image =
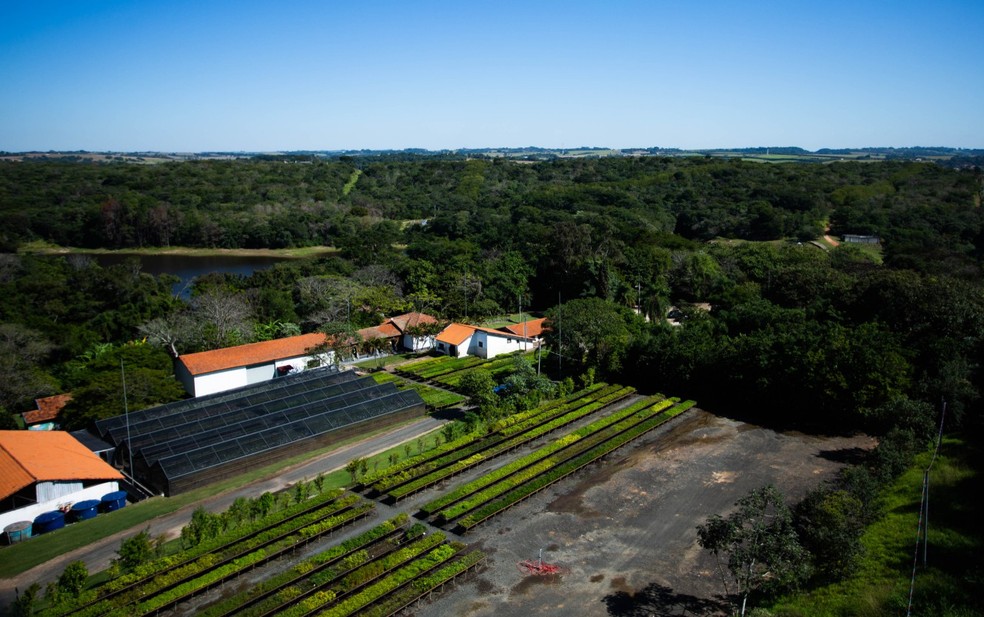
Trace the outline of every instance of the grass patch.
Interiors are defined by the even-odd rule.
[[[338,254],[339,250],[333,247],[318,246],[282,249],[231,249],[209,248],[173,247],[154,247],[132,248],[121,250],[97,249],[84,249],[72,247],[65,247],[42,241],[32,241],[21,245],[18,249],[18,253],[41,254],[111,254],[134,255],[176,255],[202,257],[227,256],[263,256],[298,259],[317,257]]]
[[[350,177],[342,189],[342,196],[348,196],[349,194],[355,186],[358,180],[362,173],[361,169],[355,169],[350,176]]]
[[[980,524],[984,509],[973,495],[980,495],[984,487],[979,473],[982,460],[980,449],[960,439],[947,438],[930,474],[930,497],[927,563],[916,570],[913,615],[933,615],[939,617],[966,617],[984,614],[984,605],[978,591],[984,580],[984,559],[981,552],[984,542]],[[919,456],[911,469],[882,492],[885,516],[867,529],[863,538],[865,552],[856,574],[850,579],[776,602],[772,608],[773,615],[825,617],[901,615],[906,613],[914,554],[924,470],[929,464],[933,453],[927,452]]]
[[[227,480],[172,497],[153,497],[111,513],[102,514],[90,520],[68,525],[63,529],[0,549],[0,578],[10,578],[52,559],[124,530],[131,530],[134,535],[149,521],[229,490],[233,490],[272,476],[289,467],[377,434],[397,428],[407,423],[396,425],[314,451],[305,453]],[[352,485],[351,476],[343,469],[325,475],[324,491]],[[369,458],[370,468],[383,469],[388,466],[390,453],[403,458],[406,449],[401,445]],[[434,447],[434,438],[427,434],[423,439],[424,451]],[[410,443],[412,452],[418,451],[417,439]]]
[[[400,354],[392,354],[363,360],[350,365],[360,369],[369,370],[381,369],[387,366],[403,363],[421,356],[419,352],[408,352]]]

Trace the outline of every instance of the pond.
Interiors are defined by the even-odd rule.
[[[190,284],[195,277],[215,272],[229,273],[247,276],[255,272],[289,260],[290,258],[261,255],[210,255],[206,256],[163,254],[139,254],[118,252],[109,254],[104,253],[90,254],[101,267],[123,264],[126,260],[135,258],[139,260],[142,271],[153,275],[168,274],[176,276],[181,280],[172,287],[172,292],[186,299],[190,296]]]

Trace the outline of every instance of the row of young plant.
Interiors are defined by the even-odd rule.
[[[550,456],[570,448],[575,444],[583,446],[589,436],[606,437],[605,429],[646,409],[651,413],[657,413],[667,408],[676,401],[672,399],[664,399],[661,395],[646,398],[559,438],[547,445],[507,465],[503,466],[459,487],[424,505],[419,509],[424,515],[431,516],[443,510],[442,515],[445,519],[456,518],[447,509],[452,505],[470,496],[477,497],[476,493],[501,481],[517,472],[540,462]]]
[[[515,370],[515,354],[509,354],[473,367],[469,367],[459,370],[433,377],[429,380],[446,388],[457,389],[465,376],[474,371],[481,370],[488,372],[494,380],[507,376]]]
[[[422,380],[428,380],[440,375],[480,365],[488,361],[475,356],[454,357],[450,356],[443,356],[432,360],[426,360],[395,368],[397,372],[410,375],[414,378]]]
[[[174,585],[141,602],[134,607],[122,607],[107,614],[111,617],[133,617],[151,614],[173,607],[251,569],[278,558],[289,552],[294,551],[299,545],[329,534],[370,514],[373,510],[373,504],[364,503],[342,513],[324,518],[308,526],[265,547],[254,550],[218,567],[208,569],[204,572]]]
[[[603,442],[608,440],[666,409],[671,403],[660,402],[655,404],[649,399],[644,405],[631,407],[610,422],[608,418],[568,435],[515,462],[508,471],[497,475],[498,479],[483,487],[476,486],[473,494],[441,509],[436,513],[436,521],[442,525],[454,520],[526,482],[543,474]]]
[[[285,521],[268,527],[260,532],[200,555],[194,559],[144,578],[134,585],[129,585],[120,593],[102,597],[71,612],[78,617],[93,617],[106,614],[115,609],[169,590],[219,568],[223,568],[241,558],[245,558],[242,567],[248,567],[254,557],[247,557],[259,551],[265,552],[271,547],[282,545],[290,546],[308,540],[312,534],[323,534],[331,531],[322,524],[326,520],[336,522],[333,517],[346,513],[359,517],[373,510],[374,504],[362,500],[358,495],[352,494],[340,497]]]
[[[384,600],[389,595],[397,593],[415,580],[428,575],[447,563],[464,548],[464,544],[458,543],[450,543],[441,545],[422,557],[413,561],[389,574],[361,591],[345,599],[327,610],[317,613],[321,617],[348,617],[362,611],[371,605]]]
[[[115,578],[95,589],[78,594],[70,607],[56,606],[53,614],[69,614],[94,603],[108,601],[114,597],[126,594],[155,578],[194,562],[203,556],[212,553],[228,554],[244,543],[289,521],[330,504],[345,494],[342,489],[332,489],[297,501],[292,505],[241,525],[229,532],[212,537],[172,555],[136,566],[133,570]],[[267,494],[274,501],[273,495]]]
[[[626,387],[617,390],[588,403],[584,404],[564,413],[565,407],[554,408],[561,414],[544,418],[542,414],[523,423],[515,424],[475,445],[481,450],[466,459],[460,460],[400,484],[389,483],[394,486],[387,493],[387,498],[392,501],[398,501],[497,456],[514,449],[579,420],[603,408],[632,393],[634,389]],[[379,484],[384,484],[389,481],[384,481]]]
[[[489,432],[496,432],[492,429],[476,429],[454,439],[449,439],[442,445],[413,457],[408,457],[382,470],[364,474],[354,487],[357,490],[363,490],[382,479],[429,462],[483,438]],[[602,387],[602,384],[594,384],[590,388],[570,394],[568,396],[547,402],[530,411],[513,415],[526,417],[550,410],[560,405],[565,404],[587,395]]]
[[[695,401],[686,401],[677,404],[663,413],[656,415],[613,437],[577,456],[513,488],[499,497],[476,509],[459,520],[456,527],[462,532],[466,532],[491,517],[507,509],[620,447],[641,436],[690,408],[694,405]]]
[[[491,458],[539,437],[581,418],[632,393],[635,389],[617,387],[600,396],[605,390],[566,405],[557,406],[546,412],[542,412],[529,419],[493,433],[485,433],[470,443],[441,457],[377,481],[372,487],[375,492],[389,492],[392,499],[394,490],[412,482],[419,489],[434,484],[425,478],[429,477],[439,481],[442,470],[457,461],[480,453],[487,458]]]
[[[397,375],[387,372],[379,372],[372,375],[373,379],[378,383],[392,382],[400,389],[411,389],[417,392],[428,407],[435,410],[447,408],[461,403],[467,400],[465,396],[439,388],[432,387],[422,383],[409,381]]]
[[[364,474],[354,486],[354,490],[363,490],[381,481],[401,474],[406,478],[412,478],[415,474],[406,474],[407,470],[431,463],[435,460],[443,457],[459,449],[470,445],[486,437],[491,430],[480,427],[455,438],[449,438],[442,444],[426,452],[413,457],[408,457],[382,470]],[[588,395],[600,386],[596,385],[589,389],[573,393],[562,399],[556,399],[543,404],[532,410],[519,415],[526,417],[547,411],[561,404],[565,404]],[[444,428],[449,428],[454,425],[448,425]]]
[[[342,562],[355,553],[364,551],[371,546],[406,531],[406,525],[409,518],[407,514],[401,513],[394,518],[384,522],[357,536],[345,541],[301,562],[289,569],[252,587],[244,593],[238,594],[212,605],[196,614],[200,617],[227,617],[233,615],[245,616],[262,614],[282,604],[291,597],[296,596],[296,591],[287,589]]]
[[[360,617],[389,617],[398,613],[425,595],[430,593],[449,582],[477,567],[485,561],[486,555],[480,551],[475,550],[468,553],[435,571],[425,576],[419,577],[397,592],[391,594],[367,609],[360,612]]]
[[[558,405],[491,433],[478,433],[471,439],[441,457],[437,457],[410,468],[381,478],[372,485],[373,491],[380,493],[388,492],[397,487],[462,459],[506,443],[511,447],[520,444],[516,440],[526,436],[533,439],[633,393],[633,388],[611,385],[565,404]]]
[[[438,532],[420,536],[401,547],[369,560],[365,559],[347,570],[338,572],[331,577],[321,577],[307,588],[299,586],[295,588],[296,597],[276,610],[278,617],[299,617],[313,613],[322,614],[325,610],[357,597],[369,588],[401,569],[424,559],[433,552],[449,546],[445,535]]]
[[[548,401],[538,406],[533,409],[513,414],[500,419],[489,425],[487,429],[489,433],[496,433],[508,427],[525,421],[530,418],[554,409],[563,405],[568,405],[575,401],[592,396],[603,396],[605,393],[595,394],[600,390],[607,388],[606,392],[614,391],[622,386],[610,385],[603,382],[597,382],[583,389],[562,397]]]

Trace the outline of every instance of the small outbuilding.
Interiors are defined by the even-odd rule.
[[[17,522],[32,520],[50,511],[68,512],[74,504],[90,500],[97,500],[108,493],[119,490],[119,481],[124,478],[120,472],[108,464],[65,431],[0,431],[0,529]]]

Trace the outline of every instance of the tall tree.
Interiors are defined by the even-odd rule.
[[[0,407],[13,411],[24,405],[33,398],[53,393],[56,387],[55,380],[43,370],[43,365],[55,346],[41,333],[19,325],[18,324],[0,324],[0,356],[5,359],[4,377],[0,382]]]
[[[580,369],[593,366],[608,375],[620,369],[633,338],[638,331],[641,319],[629,309],[598,298],[586,298],[569,301],[546,312],[550,327],[545,336],[551,351],[561,354],[565,361],[572,360]]]
[[[756,592],[775,592],[793,587],[806,577],[806,553],[800,544],[794,527],[792,514],[779,490],[770,484],[750,493],[736,502],[736,510],[726,517],[715,515],[698,527],[698,541],[701,547],[712,552],[717,562],[728,595],[734,595],[740,602],[740,615],[745,615],[749,597]]]

